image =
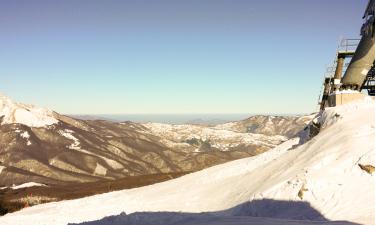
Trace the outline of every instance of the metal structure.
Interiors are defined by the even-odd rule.
[[[327,67],[326,72],[324,77],[323,90],[322,97],[319,103],[320,105],[320,109],[323,110],[327,106],[328,102],[328,96],[333,92],[341,88],[341,81],[342,75],[346,70],[349,65],[345,63],[348,59],[352,58],[355,53],[355,51],[359,42],[359,39],[342,39],[339,43],[336,56],[333,65]]]
[[[369,96],[375,96],[375,67],[373,67],[369,72],[367,76],[365,81],[362,86],[361,91],[363,90],[367,90]]]
[[[361,29],[361,34],[362,38],[348,67],[342,80],[342,86],[344,89],[361,90],[369,72],[372,68],[374,64],[375,58],[375,37],[374,39],[375,31],[375,20],[374,16],[375,8],[375,0],[370,0],[367,6],[365,13],[363,17],[364,23]]]
[[[324,84],[322,97],[320,103],[320,108],[323,109],[328,105],[328,99],[332,94],[332,97],[341,92],[335,92],[348,89],[361,92],[363,90],[367,90],[369,96],[375,96],[375,68],[374,64],[375,60],[375,0],[369,0],[363,18],[364,22],[361,29],[361,37],[360,41],[355,39],[344,39],[339,45],[337,52],[333,69],[324,79]],[[350,59],[350,63],[346,66],[346,60]]]

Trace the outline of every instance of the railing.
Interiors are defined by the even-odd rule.
[[[360,41],[360,39],[341,39],[339,42],[338,50],[336,51],[341,52],[355,52]]]
[[[341,53],[353,53],[355,52],[360,41],[360,39],[348,39],[340,38],[335,58],[332,64],[328,65],[324,74],[324,80],[323,85],[321,89],[319,97],[318,105],[319,107],[321,103],[325,85],[329,85],[328,86],[328,92],[330,93],[332,89],[334,84],[333,79],[336,71],[338,55]],[[346,61],[344,65],[343,72],[344,75],[349,63],[350,62]],[[329,84],[324,83],[326,79],[330,79],[328,83]]]

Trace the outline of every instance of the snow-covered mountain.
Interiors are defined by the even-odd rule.
[[[61,115],[50,110],[14,102],[4,95],[0,95],[0,187],[4,188],[27,183],[43,184],[47,186],[118,180],[124,178],[136,176],[176,173],[180,174],[197,171],[218,164],[255,155],[269,150],[287,140],[286,136],[276,133],[264,134],[246,131],[226,130],[225,128],[196,125],[171,125],[151,123],[144,124],[129,122],[118,123],[102,120],[81,120]],[[289,126],[288,130],[302,129],[306,124],[300,123]],[[16,198],[24,198],[25,196],[16,195]],[[17,199],[11,199],[8,201],[16,201]],[[248,126],[256,126],[254,123]]]
[[[10,124],[17,123],[25,125],[31,127],[42,127],[54,124],[56,124],[58,121],[53,115],[52,111],[45,109],[36,107],[31,105],[27,105],[19,103],[14,103],[11,99],[4,95],[0,93],[0,124]]]
[[[304,144],[298,146],[299,138],[292,139],[271,150],[257,156],[243,159],[216,166],[166,182],[136,189],[113,192],[81,199],[46,204],[33,207],[0,218],[0,224],[9,225],[48,224],[55,225],[93,221],[90,225],[107,224],[117,225],[124,224],[161,224],[165,225],[180,224],[188,225],[201,224],[331,224],[329,221],[349,221],[347,222],[331,222],[335,224],[375,224],[375,206],[372,201],[375,197],[375,180],[372,174],[375,170],[375,150],[374,146],[375,134],[375,102],[367,98],[366,100],[333,108],[328,108],[314,120],[321,128],[319,134]],[[136,212],[142,213],[127,215]],[[102,219],[109,216],[113,217]]]
[[[245,120],[226,123],[215,126],[216,130],[217,129],[227,130],[242,133],[250,133],[268,135],[281,135],[289,138],[294,137],[301,131],[301,127],[309,123],[314,118],[315,114],[312,114],[307,116],[265,116],[263,115],[253,116]]]
[[[214,150],[227,151],[240,150],[238,149],[247,150],[258,150],[259,153],[274,147],[288,139],[287,137],[279,135],[268,135],[240,132],[212,127],[208,127],[197,125],[176,125],[153,123],[147,123],[142,125],[147,128],[144,132],[152,134],[161,137],[161,142],[171,148],[184,149],[188,151],[201,152],[205,152]]]

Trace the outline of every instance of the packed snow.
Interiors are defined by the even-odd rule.
[[[9,98],[4,95],[0,94],[0,118],[2,117],[1,124],[9,124],[16,123],[25,125],[31,127],[44,127],[50,125],[55,124],[59,121],[53,117],[53,112],[46,109],[14,102]]]
[[[375,167],[375,121],[373,117],[375,113],[375,103],[371,100],[368,99],[333,108],[328,108],[317,119],[321,124],[321,133],[303,145],[297,146],[299,142],[298,138],[292,139],[269,151],[257,156],[230,162],[187,175],[177,179],[145,187],[108,193],[80,199],[46,204],[24,209],[0,218],[0,225],[36,225],[40,224],[59,225],[98,220],[108,216],[117,216],[110,224],[119,225],[131,217],[130,213],[143,212],[144,217],[137,217],[139,223],[125,223],[129,224],[164,224],[150,221],[163,215],[178,216],[188,213],[215,212],[215,215],[220,217],[220,223],[205,223],[206,218],[201,213],[187,218],[194,222],[188,223],[186,217],[183,224],[232,224],[251,224],[255,221],[261,221],[257,224],[282,224],[286,221],[297,224],[296,219],[321,220],[325,218],[331,221],[343,220],[363,224],[375,224],[375,205],[372,201],[375,197],[375,177],[365,171],[359,165],[359,161]],[[228,223],[232,219],[245,221]],[[326,224],[325,222],[311,222],[311,224]],[[104,220],[95,224],[106,224]],[[307,220],[299,224],[310,224]],[[276,219],[282,219],[280,223]]]

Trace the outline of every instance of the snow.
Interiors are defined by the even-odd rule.
[[[345,225],[355,225],[352,223],[339,222],[296,220],[288,220],[280,218],[251,217],[247,216],[224,216],[208,213],[193,214],[189,213],[154,212],[149,213],[138,213],[130,215],[123,213],[118,216],[109,217],[99,221],[84,223],[81,225],[286,225]],[[280,207],[286,206],[281,204],[280,204]],[[308,209],[308,205],[304,207]],[[297,207],[296,210],[300,210]]]
[[[105,176],[107,173],[107,169],[100,164],[98,163],[96,163],[96,167],[94,171],[95,176],[96,175]]]
[[[12,186],[11,189],[15,190],[29,187],[38,186],[46,186],[46,185],[38,183],[32,182],[27,182],[29,183],[25,183],[20,185],[14,186]]]
[[[124,167],[123,165],[116,161],[100,155],[91,152],[81,148],[81,144],[78,138],[77,138],[73,135],[74,133],[75,132],[69,129],[65,129],[63,130],[59,130],[58,133],[62,136],[74,142],[67,146],[67,148],[81,152],[90,155],[94,156],[99,157],[105,161],[110,167],[116,170],[119,169],[123,169]],[[103,176],[105,176],[107,172],[106,168],[99,164],[97,164],[94,173]],[[50,164],[52,165],[55,161],[51,161]]]
[[[217,125],[213,127],[213,129],[234,131],[235,132],[240,132],[259,133],[270,136],[274,134],[287,134],[292,132],[294,126],[302,126],[303,124],[308,125],[311,121],[316,115],[312,114],[311,115],[297,116],[254,116],[242,121],[232,122]]]
[[[28,132],[29,131],[24,131],[24,132],[19,135],[27,141],[26,143],[28,147],[29,146],[32,144],[30,140],[29,141],[30,135]],[[16,130],[16,133],[20,133],[21,132],[20,130]]]
[[[334,92],[331,94],[330,95],[346,94],[357,94],[361,93],[359,91],[347,89],[348,90],[338,90]]]
[[[25,131],[19,135],[22,136],[20,137],[27,139],[31,138],[30,137],[30,134],[26,131]]]
[[[107,157],[96,155],[97,156],[103,159],[112,169],[117,170],[122,169],[125,167],[122,164],[114,160],[106,158]]]
[[[58,120],[53,117],[53,112],[46,109],[14,102],[9,98],[2,94],[0,94],[0,117],[3,117],[1,124],[11,124],[16,123],[25,125],[31,127],[43,127],[58,123]]]
[[[322,123],[321,132],[307,143],[297,146],[298,138],[290,140],[264,154],[219,165],[169,181],[145,187],[108,193],[74,200],[50,203],[27,208],[0,218],[0,225],[36,225],[40,224],[59,225],[98,220],[108,216],[117,216],[113,223],[95,223],[116,225],[123,224],[168,224],[157,222],[153,223],[152,219],[159,219],[165,215],[169,218],[181,217],[184,222],[173,224],[215,224],[282,224],[286,221],[291,224],[324,224],[319,222],[297,222],[293,219],[299,216],[319,220],[323,217],[331,221],[343,220],[363,224],[375,224],[375,205],[372,201],[375,197],[375,178],[360,168],[358,163],[362,161],[375,167],[375,118],[375,103],[368,99],[345,105],[327,109],[316,119]],[[130,223],[120,222],[133,218],[127,214],[143,211],[145,216],[137,217],[139,223]],[[185,218],[183,213],[200,213],[203,212],[216,212],[214,214],[199,214]],[[219,222],[215,223],[209,218],[213,215],[218,216]],[[300,206],[308,207],[304,212]],[[251,218],[258,215],[265,218]]]
[[[215,129],[226,130],[235,130],[234,128],[237,124],[237,122],[226,122],[228,123],[219,124],[214,127]]]
[[[0,175],[2,172],[6,167],[4,166],[0,166]]]
[[[81,150],[80,143],[79,139],[78,139],[73,135],[74,131],[67,129],[63,130],[61,130],[60,129],[59,134],[68,139],[74,142],[68,146],[67,147],[72,150],[79,150],[77,151]]]

